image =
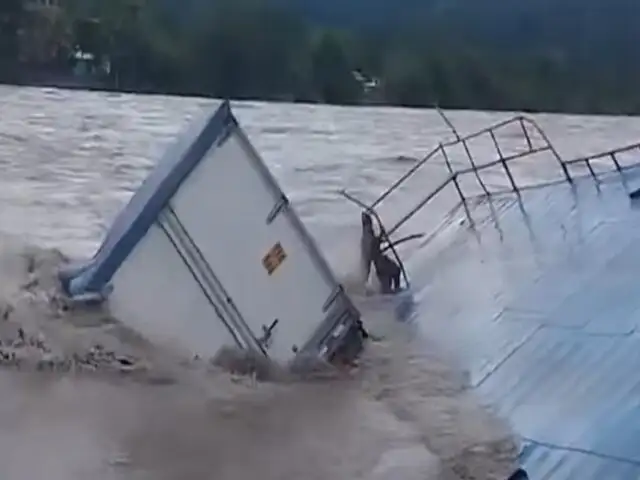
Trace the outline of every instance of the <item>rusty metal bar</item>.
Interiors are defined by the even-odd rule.
[[[512,186],[514,192],[519,192],[517,187],[514,179],[508,167],[506,160],[505,160],[496,137],[494,131],[490,131],[490,135],[494,144],[500,160],[502,163],[506,174]]]

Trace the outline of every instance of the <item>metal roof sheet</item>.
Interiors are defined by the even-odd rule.
[[[473,207],[476,230],[459,230],[430,250],[430,262],[413,262],[412,282],[425,306],[420,323],[457,353],[470,372],[471,381],[481,395],[489,401],[523,439],[522,462],[532,479],[626,480],[640,478],[640,336],[637,332],[640,310],[640,214],[630,200],[625,184],[617,175],[597,184],[591,179],[523,191],[520,198],[511,194]],[[637,181],[637,173],[630,172],[627,181]]]

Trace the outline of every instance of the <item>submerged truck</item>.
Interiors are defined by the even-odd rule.
[[[150,340],[170,347],[184,354],[208,358],[214,357],[223,347],[238,347],[290,366],[303,357],[335,362],[338,357],[354,357],[362,347],[363,333],[359,314],[287,198],[238,123],[227,101],[214,112],[193,123],[169,149],[115,220],[95,255],[88,261],[59,272],[63,287],[68,295],[77,300],[106,302],[112,314]]]

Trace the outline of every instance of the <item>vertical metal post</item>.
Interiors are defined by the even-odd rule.
[[[489,132],[495,148],[501,160],[503,159],[503,154],[501,150],[498,142],[494,132],[493,130],[489,130],[491,131]]]
[[[383,194],[370,205],[367,207],[372,209],[376,207],[394,191],[408,179],[420,168],[428,161],[437,154],[440,149],[440,146],[431,151],[428,155],[423,158],[412,167],[389,187],[387,189]]]
[[[475,175],[481,187],[487,196],[490,196],[489,192],[484,184],[478,171],[467,143],[466,138],[462,138],[453,124],[439,107],[436,106],[436,110],[454,134],[457,142],[462,143]],[[453,171],[448,164],[451,174]]]
[[[551,150],[553,151],[554,155],[556,155],[563,171],[565,178],[569,183],[573,183],[573,180],[570,174],[567,166],[561,158],[555,149]]]
[[[530,152],[533,148],[532,142],[523,120],[524,119],[520,118],[520,124],[524,135],[527,142],[527,145]]]
[[[430,201],[444,189],[452,180],[452,176],[448,176],[445,181],[438,186],[412,209],[399,220],[398,220],[394,226],[390,228],[387,232],[388,235],[392,235],[396,231],[406,222],[412,217]]]
[[[404,279],[406,287],[410,287],[408,275],[405,268],[403,263],[389,236],[381,220],[377,214],[374,215],[379,226],[381,235],[387,242],[401,270],[402,275]]]
[[[592,177],[596,180],[597,180],[597,176],[594,170],[593,169],[589,158],[588,157],[584,159],[586,165]]]
[[[567,165],[562,159],[558,152],[550,141],[548,137],[538,124],[532,120],[528,120],[532,125],[541,137],[553,154],[563,171],[566,181],[573,184],[573,179],[572,179],[568,169]],[[524,123],[524,119],[521,116],[520,121]]]
[[[489,196],[489,192],[482,180],[477,168],[470,150],[468,146],[467,141],[463,139],[461,142],[464,148],[474,173],[478,181],[486,195]]]
[[[470,223],[473,223],[473,218],[472,220],[471,214],[460,186],[458,180],[458,174],[454,173],[451,178],[458,193],[460,197],[466,216]]]
[[[454,134],[456,138],[457,142],[461,140],[461,137],[459,133],[453,124],[441,109],[436,105],[436,110],[446,124]]]
[[[465,212],[470,222],[472,221],[470,212],[467,205],[465,196],[460,185],[458,181],[458,173],[454,172],[445,147],[441,144],[442,153],[447,167],[451,175],[451,181],[453,182],[459,196],[462,204],[465,210]]]
[[[621,172],[622,170],[620,165],[617,159],[615,151],[614,153],[613,151],[610,155],[613,162],[618,172]]]
[[[447,167],[451,175],[451,181],[453,182],[459,196],[467,217],[470,222],[472,222],[472,219],[470,211],[466,202],[466,198],[458,181],[458,173],[453,170],[451,163],[446,152],[446,148],[441,144],[442,151],[445,161]]]
[[[439,148],[441,151],[447,168],[450,174],[453,175],[454,171],[451,163],[445,148],[442,143],[439,144]]]
[[[508,167],[506,160],[505,160],[494,132],[495,131],[491,130],[490,135],[500,159],[506,174],[511,184],[512,188],[514,192],[519,192],[515,182],[514,178],[511,173]]]

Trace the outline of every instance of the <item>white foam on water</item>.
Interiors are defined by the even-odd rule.
[[[374,297],[356,297],[370,331],[382,339],[369,345],[358,369],[351,372],[333,372],[301,378],[265,374],[262,383],[250,375],[233,374],[200,360],[175,358],[144,340],[110,315],[105,307],[80,308],[70,305],[60,293],[55,271],[66,259],[59,251],[24,245],[14,239],[0,238],[0,381],[3,394],[0,411],[0,475],[7,480],[35,478],[64,479],[153,479],[180,480],[190,478],[285,480],[341,478],[383,480],[410,479],[505,479],[513,470],[516,450],[507,427],[480,406],[465,386],[464,379],[430,347],[417,343],[409,326],[394,322],[388,303],[381,303]]]
[[[325,249],[325,253],[329,261],[334,272],[344,286],[350,293],[357,294],[362,294],[366,293],[368,285],[368,277],[363,260],[362,252],[359,247],[360,243],[359,233],[356,229],[354,232],[342,233],[341,238],[334,242],[331,249]]]

